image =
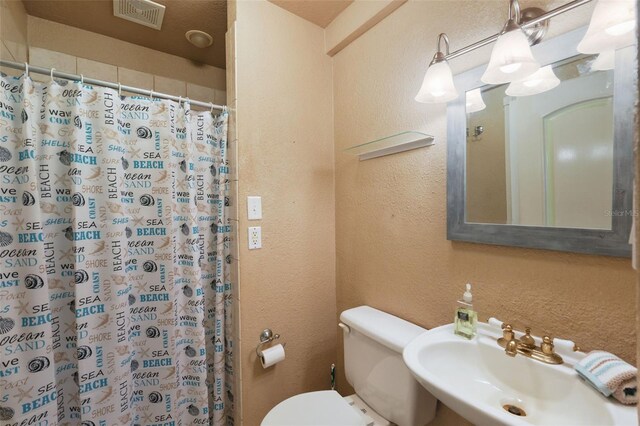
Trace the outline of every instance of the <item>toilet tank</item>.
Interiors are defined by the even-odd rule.
[[[427,330],[394,316],[367,306],[361,306],[341,312],[340,320],[350,328],[343,331],[345,372],[347,379],[359,397],[384,418],[400,426],[421,426],[430,422],[435,415],[436,399],[418,383],[404,363],[402,356],[403,349],[411,340]]]

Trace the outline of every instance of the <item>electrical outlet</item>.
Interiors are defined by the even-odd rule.
[[[259,227],[249,227],[248,230],[248,238],[249,250],[258,249],[262,247],[261,240],[261,227],[257,226]]]
[[[261,196],[248,196],[247,199],[248,216],[248,220],[258,220],[262,219]]]

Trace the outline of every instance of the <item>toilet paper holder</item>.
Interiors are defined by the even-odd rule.
[[[271,329],[267,328],[262,331],[259,337],[260,342],[256,348],[256,354],[259,358],[261,355],[260,348],[264,345],[269,343],[280,338],[280,334],[274,334]],[[283,347],[286,346],[286,343],[282,343]]]

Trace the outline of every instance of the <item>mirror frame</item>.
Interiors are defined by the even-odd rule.
[[[634,113],[635,91],[635,45],[616,51],[616,65],[614,77],[614,164],[612,212],[623,212],[622,216],[612,215],[612,230],[549,227],[503,224],[465,223],[466,203],[466,131],[467,121],[465,95],[467,91],[484,86],[480,79],[486,64],[455,76],[454,81],[461,95],[449,103],[447,109],[447,240],[583,253],[625,257],[631,257],[631,247],[629,240],[633,218],[632,204],[634,171],[633,158]],[[531,48],[542,66],[550,64],[578,55],[576,47],[586,32],[586,26],[556,37]]]

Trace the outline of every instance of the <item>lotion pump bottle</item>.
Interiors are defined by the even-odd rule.
[[[471,284],[467,283],[466,286],[466,291],[464,292],[462,300],[458,300],[458,306],[455,312],[454,325],[454,333],[471,340],[476,335],[477,321],[477,313],[473,308],[472,300],[473,298],[471,291]]]

